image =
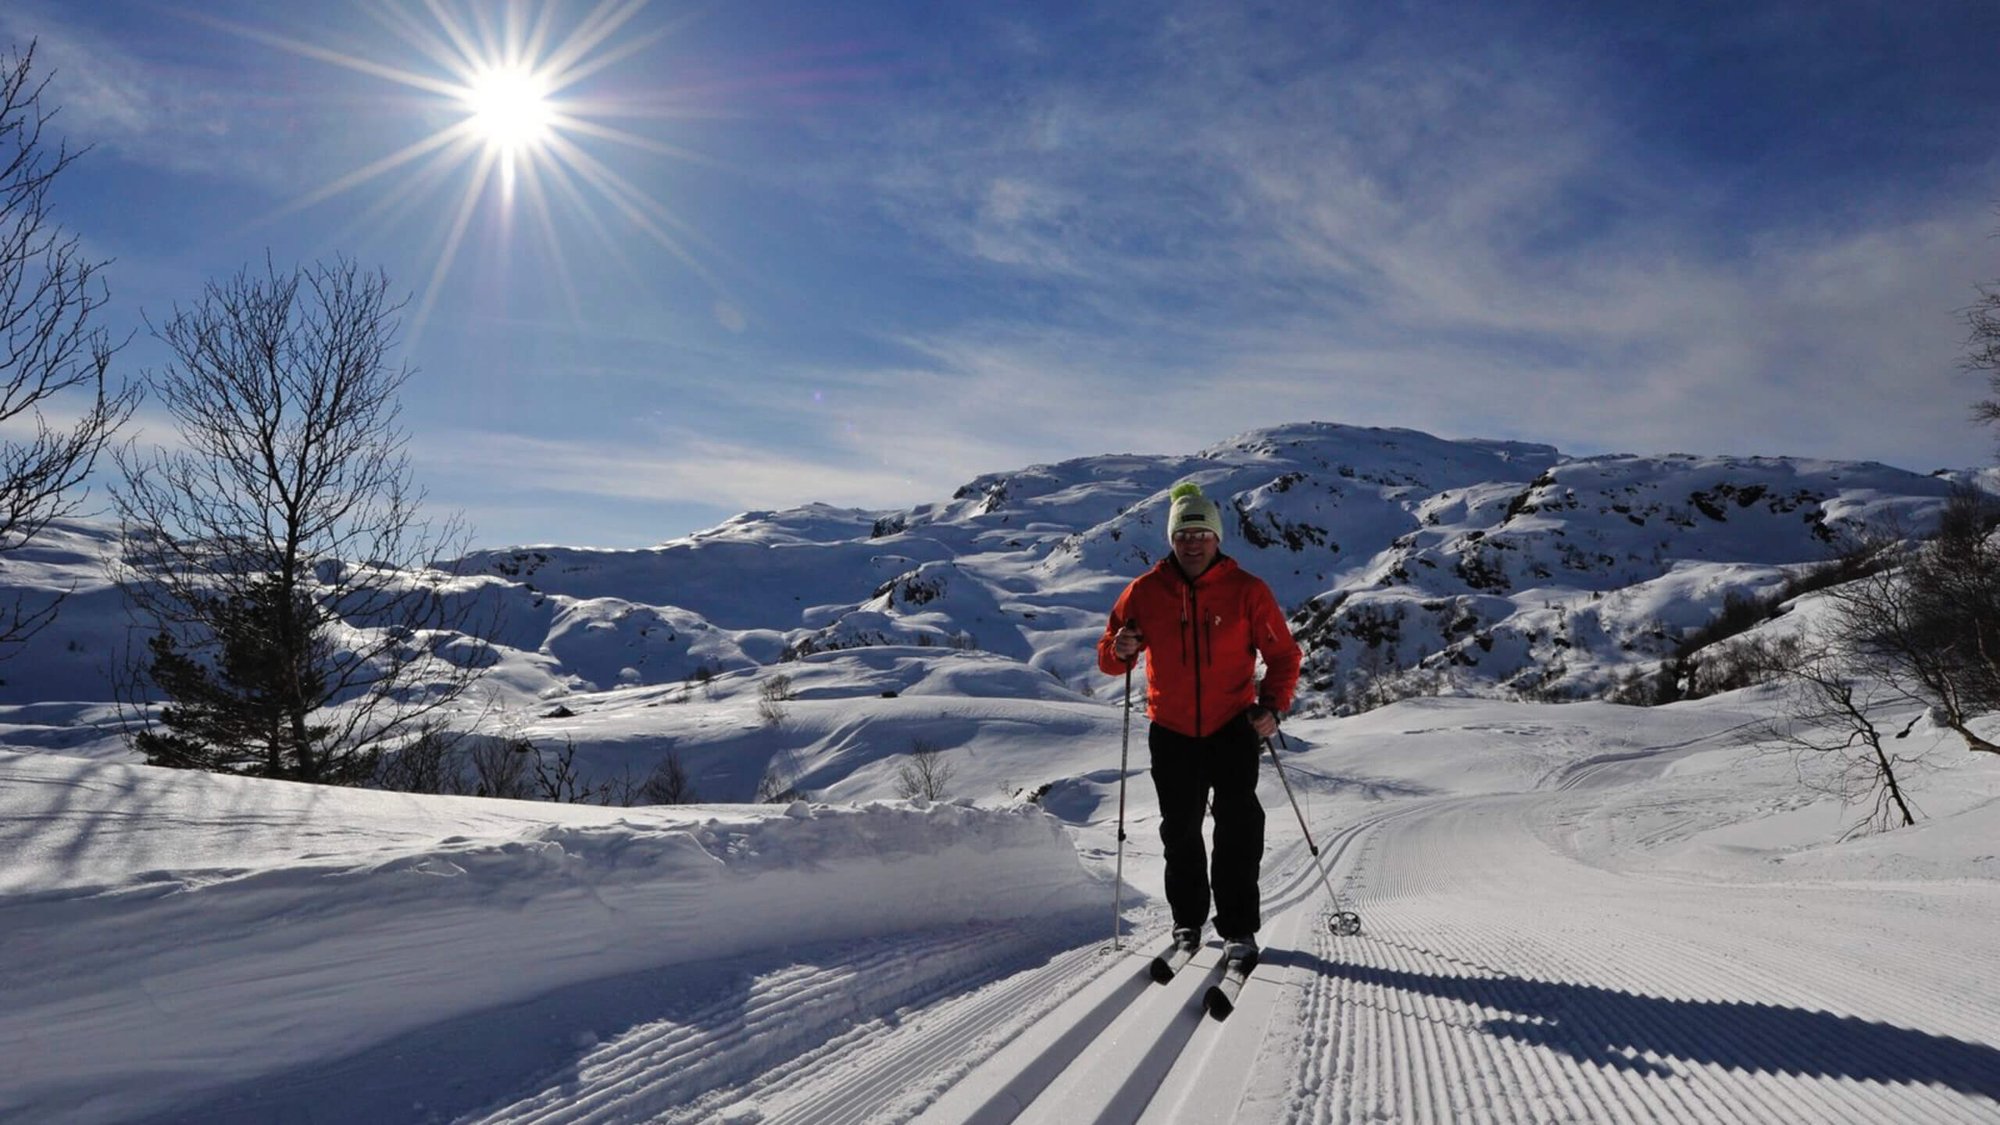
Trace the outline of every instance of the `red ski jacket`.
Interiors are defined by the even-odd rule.
[[[1171,556],[1129,584],[1116,602],[1098,646],[1099,669],[1111,675],[1124,674],[1127,665],[1114,654],[1113,638],[1129,622],[1142,634],[1146,663],[1147,712],[1152,721],[1182,734],[1201,738],[1213,733],[1251,706],[1260,704],[1281,715],[1290,710],[1301,666],[1301,652],[1269,587],[1227,556],[1220,556],[1199,578],[1189,581]],[[1255,664],[1260,654],[1267,668],[1261,686],[1255,679]]]

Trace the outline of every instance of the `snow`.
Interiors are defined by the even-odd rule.
[[[1850,834],[1867,811],[1814,787],[1832,767],[1756,739],[1779,702],[1764,688],[1652,708],[1514,699],[1507,680],[1560,654],[1573,695],[1660,656],[1652,640],[1704,622],[1729,594],[1767,591],[1824,555],[1820,528],[1848,519],[1920,521],[1947,483],[1876,466],[1763,458],[1565,458],[1547,447],[1304,424],[1245,435],[1190,457],[1110,456],[981,478],[952,500],[891,514],[809,507],[751,515],[646,552],[532,547],[475,555],[458,591],[505,608],[501,648],[464,723],[575,750],[588,779],[642,776],[672,750],[711,805],[623,808],[333,789],[147,768],[125,748],[109,678],[128,625],[103,571],[110,530],[71,522],[0,561],[0,592],[71,590],[60,618],[0,676],[0,1122],[70,1122],[1992,1122],[2000,1110],[2000,763],[1912,712],[1889,716],[1923,822],[1894,832]],[[1288,721],[1282,761],[1319,859],[1267,761],[1266,956],[1226,1024],[1201,1013],[1217,943],[1170,985],[1151,984],[1144,963],[1167,929],[1142,718],[1121,795],[1121,684],[1094,671],[1088,648],[1118,587],[1157,551],[1166,486],[1197,474],[1272,540],[1230,546],[1294,608],[1322,598],[1327,677],[1352,671],[1366,612],[1404,613],[1391,647],[1465,656],[1441,693],[1339,718],[1328,704]],[[945,800],[899,800],[897,768],[918,745],[938,748],[953,772]],[[801,801],[746,805],[767,770],[789,760]],[[1321,923],[1330,890],[1363,914],[1363,934],[1336,938]],[[1120,804],[1127,828],[1119,949],[1110,949]],[[1798,631],[1819,611],[1809,596],[1764,628]]]
[[[1037,806],[997,799],[624,809],[321,789],[37,753],[0,755],[0,988],[0,1119],[25,1121],[1540,1120],[1991,1120],[2000,1107],[2000,960],[1986,939],[2000,910],[2000,773],[1924,727],[1936,746],[1918,790],[1932,817],[1914,829],[1840,842],[1853,808],[1798,787],[1791,762],[1739,739],[1766,700],[1750,695],[1657,709],[1426,698],[1343,719],[1293,722],[1285,763],[1338,892],[1364,913],[1365,934],[1335,939],[1318,924],[1325,893],[1268,765],[1267,956],[1228,1024],[1203,1019],[1196,1002],[1217,947],[1168,987],[1146,983],[1142,954],[1163,935],[1152,798],[1141,756],[1128,789],[1124,952],[1107,954],[1116,803],[1117,704],[1078,739],[1044,739],[1025,719],[974,734],[967,745],[1023,777],[1069,777],[1065,824]]]
[[[118,1120],[352,1051],[445,1020],[620,974],[910,931],[937,931],[1032,916],[1061,919],[1097,905],[1100,897],[1056,820],[1029,806],[982,810],[954,804],[807,805],[630,810],[379,794],[197,775],[42,755],[0,756],[0,821],[11,860],[4,885],[7,1067],[0,1115],[28,1120]]]

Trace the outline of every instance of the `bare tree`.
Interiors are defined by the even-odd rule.
[[[765,678],[760,684],[758,712],[760,718],[767,726],[776,727],[782,725],[788,717],[789,711],[783,704],[795,697],[792,677],[781,673]]]
[[[452,729],[433,719],[422,724],[415,735],[400,746],[380,757],[372,785],[390,791],[426,794],[464,795],[469,792],[467,734]]]
[[[108,298],[98,264],[83,256],[77,237],[64,231],[51,216],[48,193],[54,181],[78,157],[58,140],[52,152],[42,134],[57,111],[42,104],[47,82],[33,76],[34,43],[0,60],[0,427],[10,435],[0,444],[0,553],[20,548],[52,521],[75,512],[84,500],[83,483],[110,439],[129,417],[138,395],[135,386],[113,390],[106,379],[115,348],[93,320]],[[0,609],[0,645],[17,645],[54,617],[60,597],[42,605],[19,599]]]
[[[588,785],[575,764],[576,748],[573,739],[565,738],[564,747],[554,753],[553,760],[531,741],[523,738],[518,740],[519,751],[528,757],[536,777],[536,795],[548,802],[578,804],[610,804],[611,790],[610,784]]]
[[[789,712],[782,702],[768,698],[763,698],[758,702],[757,710],[760,720],[770,727],[777,727],[782,725],[789,716]]]
[[[954,772],[950,762],[946,760],[940,747],[923,739],[914,739],[904,762],[897,769],[897,793],[905,799],[941,800],[948,795],[950,781]]]
[[[1965,314],[1969,332],[1965,365],[1970,370],[1986,373],[1993,392],[2000,395],[2000,285],[1984,285],[1977,287],[1979,299]],[[1974,408],[1975,418],[1985,423],[2000,424],[2000,399],[1989,399],[1977,403]]]
[[[1890,750],[1877,719],[1885,707],[1909,705],[1910,694],[1871,678],[1837,644],[1794,663],[1787,674],[1787,693],[1780,718],[1755,730],[1754,738],[1773,740],[1800,759],[1800,774],[1808,784],[1834,794],[1846,802],[1868,801],[1870,813],[1846,833],[1850,836],[1870,827],[1880,830],[1915,824],[1916,816],[1902,782],[1919,760]],[[1814,770],[1805,760],[1814,757],[1830,760],[1831,770]]]
[[[1991,538],[1995,517],[1993,499],[1967,488],[1952,495],[1935,534],[1921,541],[1883,541],[1874,550],[1895,563],[1827,591],[1836,609],[1832,627],[1850,662],[1927,706],[1974,751],[2000,753],[2000,747],[1973,732],[1968,725],[1978,714],[2000,708],[2000,546]]]
[[[124,482],[112,490],[126,541],[118,576],[148,637],[144,677],[166,705],[134,744],[157,763],[338,784],[368,781],[377,754],[462,694],[490,661],[490,622],[473,620],[474,600],[451,595],[450,579],[431,562],[463,548],[463,530],[454,520],[438,528],[420,518],[421,494],[411,487],[397,396],[410,371],[391,363],[401,305],[389,300],[387,278],[342,261],[282,273],[271,266],[208,285],[203,299],[156,330],[175,362],[150,376],[153,389],[178,426],[181,446],[118,456]]]
[[[468,756],[474,777],[473,796],[529,800],[534,796],[527,777],[528,762],[536,749],[530,741],[518,736],[475,736]]]
[[[694,784],[676,750],[670,748],[639,791],[638,797],[641,802],[651,805],[682,805],[698,803],[698,798]]]

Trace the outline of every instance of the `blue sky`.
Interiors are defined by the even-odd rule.
[[[1975,284],[2000,279],[2000,7],[1984,0],[1761,3],[825,3],[820,0],[296,3],[9,0],[0,10],[0,44],[35,41],[64,136],[93,148],[60,183],[56,216],[109,265],[114,331],[140,330],[120,361],[129,376],[165,358],[142,328],[245,264],[353,257],[407,292],[405,427],[432,506],[466,512],[481,543],[652,544],[745,511],[818,501],[882,509],[942,498],[976,474],[1096,452],[1187,453],[1245,430],[1304,418],[1546,442],[1570,452],[1793,454],[1883,461],[1919,470],[1990,463],[1995,439],[1967,419],[1985,385],[1958,365]],[[546,56],[580,27],[614,25],[574,55],[583,73],[554,94],[560,143],[520,155],[511,195],[496,173],[471,195],[481,152],[356,174],[463,122],[470,110],[429,85],[454,81],[440,13],[498,43],[509,9],[525,31],[547,16]]]

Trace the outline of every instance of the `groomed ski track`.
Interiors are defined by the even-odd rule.
[[[1227,1023],[1205,1017],[1199,999],[1220,968],[1214,942],[1170,984],[1151,983],[1146,962],[1167,928],[1162,917],[1143,917],[1117,953],[1100,936],[1052,950],[1033,929],[925,935],[768,979],[727,1006],[606,1044],[566,1082],[475,1120],[497,1122],[873,1122],[976,1123],[1680,1122],[1971,1123],[2000,1121],[2000,956],[1989,943],[1992,888],[1701,883],[1603,870],[1564,851],[1571,796],[1658,763],[1610,759],[1576,768],[1535,793],[1398,802],[1350,825],[1315,825],[1332,879],[1364,914],[1364,934],[1336,939],[1320,925],[1325,896],[1303,845],[1280,834],[1282,808],[1272,810],[1273,850],[1266,860],[1266,955]],[[751,1053],[742,1044],[773,1034],[797,1043],[797,1055],[773,1068],[768,1040]],[[1911,911],[1929,914],[1924,932],[1965,939],[1911,938],[1896,922]]]

